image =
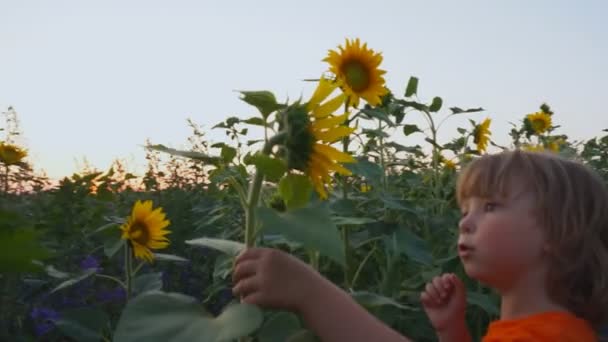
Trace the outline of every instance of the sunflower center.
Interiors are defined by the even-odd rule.
[[[364,65],[357,61],[349,61],[344,64],[343,68],[343,72],[346,78],[348,85],[356,92],[362,91],[368,88],[370,82],[369,71]]]
[[[149,243],[150,236],[148,228],[146,224],[141,222],[135,222],[132,226],[130,235],[132,240],[133,240],[141,245],[145,246]]]
[[[546,127],[547,126],[545,120],[541,119],[537,119],[532,121],[532,125],[536,131],[543,131]]]

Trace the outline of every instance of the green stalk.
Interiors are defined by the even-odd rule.
[[[342,226],[342,234],[343,246],[345,255],[344,276],[344,282],[346,288],[350,288],[351,282],[351,266],[350,268],[351,260],[351,251],[349,241],[349,228],[346,226]],[[346,176],[341,176],[342,184],[342,194],[344,200],[348,199],[348,184]],[[351,137],[347,136],[342,139],[343,149],[343,153],[348,153],[348,149],[350,142],[350,138]],[[345,113],[348,112],[348,108],[350,100],[351,99],[347,97],[345,104]],[[347,120],[347,127],[350,124],[351,120]]]
[[[245,233],[245,244],[247,248],[253,247],[255,242],[256,224],[255,211],[259,201],[264,175],[257,167],[253,179],[250,184],[245,211],[246,216]],[[262,154],[269,155],[272,150],[272,147],[284,140],[286,136],[286,132],[281,132],[269,139],[265,144],[262,151]]]
[[[125,273],[126,293],[126,297],[127,301],[129,300],[132,292],[132,251],[130,243],[126,243],[125,246]]]

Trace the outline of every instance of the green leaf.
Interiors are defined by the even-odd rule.
[[[51,289],[50,293],[53,293],[59,290],[73,285],[87,278],[96,273],[96,269],[91,268],[93,269],[88,269],[74,277],[61,283],[52,290]]]
[[[247,103],[257,108],[265,119],[273,112],[283,107],[278,104],[275,97],[273,93],[268,91],[241,91],[242,96],[241,99]]]
[[[221,150],[221,156],[223,160],[225,163],[229,163],[233,160],[237,153],[237,151],[235,148],[228,146],[223,146]]]
[[[483,111],[484,109],[480,107],[481,108],[468,109],[464,110],[458,107],[451,107],[450,110],[452,111],[452,115],[453,114],[470,113]]]
[[[139,294],[150,291],[158,291],[162,290],[162,275],[161,271],[156,273],[142,274],[133,279],[133,291]]]
[[[149,149],[167,153],[173,155],[180,156],[192,159],[201,161],[208,164],[217,165],[221,158],[209,156],[205,154],[200,152],[188,151],[183,151],[170,148],[163,146],[165,145],[158,144],[156,145],[149,145],[145,147]]]
[[[402,227],[399,227],[393,236],[394,240],[392,245],[398,250],[396,251],[415,261],[424,265],[430,265],[433,261],[433,257],[427,244],[426,241],[420,238],[410,231]]]
[[[466,134],[467,132],[467,130],[463,128],[459,128],[461,127],[457,128],[457,131],[461,134]]]
[[[120,238],[113,239],[109,239],[105,241],[104,242],[104,254],[108,257],[110,258],[116,254],[121,248],[125,244],[126,240],[123,239],[119,237]]]
[[[298,317],[292,313],[286,312],[279,312],[272,315],[261,328],[257,335],[260,342],[265,342],[286,341],[289,336],[301,329]]]
[[[403,131],[406,136],[408,136],[413,133],[417,132],[421,132],[417,125],[413,124],[405,124],[403,127]]]
[[[54,323],[62,333],[76,341],[89,342],[87,341],[96,342],[102,340],[102,332],[108,322],[109,318],[105,312],[97,308],[85,307],[66,310],[61,312],[61,318]]]
[[[377,220],[369,218],[363,217],[349,217],[337,216],[333,216],[332,219],[334,223],[335,224],[339,226],[344,225],[362,225],[370,223],[377,222]]]
[[[491,296],[485,294],[469,291],[467,291],[467,300],[468,304],[472,305],[476,305],[484,310],[488,313],[492,315],[499,316],[499,308],[497,303],[493,300]]]
[[[157,261],[162,261],[181,262],[188,262],[188,259],[178,256],[170,254],[157,253],[153,253],[154,255],[154,259]]]
[[[256,166],[261,172],[263,172],[267,180],[273,182],[277,182],[283,175],[287,170],[287,166],[284,161],[280,159],[276,159],[262,153],[258,153],[250,157],[250,162]]]
[[[374,308],[382,306],[393,306],[400,309],[405,310],[416,310],[415,308],[401,304],[390,298],[377,294],[365,291],[359,291],[351,294],[352,297],[360,304],[365,307],[370,308]]]
[[[442,105],[442,98],[438,97],[434,97],[430,106],[429,109],[430,112],[437,112],[441,109]]]
[[[388,115],[384,110],[378,109],[362,109],[361,112],[371,118],[375,118],[382,121],[386,122],[389,126],[393,127],[395,125]]]
[[[188,240],[184,242],[191,245],[208,247],[222,252],[229,255],[235,256],[239,254],[241,250],[245,249],[245,245],[242,243],[230,240],[219,239],[209,238],[200,238],[198,239]]]
[[[0,273],[5,273],[37,271],[42,270],[39,266],[33,263],[34,260],[43,260],[49,258],[51,253],[39,245],[39,233],[32,229],[15,229],[14,231],[3,226],[0,230]]]
[[[375,182],[379,182],[383,175],[383,171],[380,165],[371,162],[366,159],[358,159],[358,163],[350,163],[343,165],[348,169],[354,174],[360,176],[365,177],[368,181]]]
[[[429,107],[424,104],[419,103],[414,101],[411,101],[399,100],[399,104],[400,103],[407,107],[411,107],[417,110],[425,112],[429,111]]]
[[[417,93],[418,83],[418,79],[419,78],[411,76],[409,80],[406,88],[405,97],[410,97],[415,94]]]
[[[57,279],[64,279],[69,277],[70,275],[71,274],[61,271],[57,270],[53,265],[49,265],[45,267],[45,272],[51,277]]]
[[[216,342],[229,341],[252,334],[261,324],[263,320],[263,314],[257,307],[245,304],[231,304],[217,317],[211,317],[195,298],[176,293],[167,293],[152,291],[143,294],[130,301],[124,309],[119,321],[113,339],[116,342],[147,341],[195,341]]]
[[[317,206],[297,209],[280,214],[272,209],[262,207],[258,208],[258,215],[262,225],[261,229],[264,233],[271,234],[282,234],[296,242],[302,243],[303,246],[318,251],[323,255],[327,256],[339,264],[344,265],[345,260],[343,244],[336,226],[332,221],[328,208]]]
[[[305,175],[289,174],[280,179],[278,190],[281,196],[285,202],[286,206],[290,210],[306,206],[310,199],[312,193],[313,187],[309,179]]]
[[[243,122],[248,124],[260,126],[265,126],[265,122],[264,119],[257,117],[252,117],[250,118],[243,121]]]

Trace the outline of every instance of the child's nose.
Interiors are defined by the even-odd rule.
[[[467,215],[460,220],[459,225],[459,232],[462,233],[469,233],[473,232],[474,228],[474,224],[471,215]]]

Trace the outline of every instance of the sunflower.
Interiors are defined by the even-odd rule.
[[[545,147],[543,145],[537,144],[524,144],[523,143],[522,148],[524,151],[533,152],[543,152],[545,151]]]
[[[550,115],[541,111],[527,115],[526,119],[528,120],[533,130],[536,134],[540,134],[546,131],[551,127],[552,121]]]
[[[0,161],[6,165],[13,165],[18,163],[27,156],[27,152],[16,145],[8,144],[4,142],[0,142]]]
[[[288,152],[288,165],[290,169],[297,169],[302,171],[308,176],[316,191],[322,199],[326,199],[328,195],[325,187],[331,184],[330,172],[336,172],[342,175],[351,175],[350,171],[342,166],[341,163],[349,163],[355,161],[353,157],[330,146],[334,142],[352,133],[355,129],[341,125],[348,119],[348,113],[340,115],[331,115],[345,103],[346,96],[342,94],[322,103],[337,87],[337,83],[326,78],[321,78],[313,95],[305,105],[296,104],[287,113],[288,136],[285,145]]]
[[[362,193],[366,193],[370,191],[371,189],[371,185],[370,185],[363,183],[362,185],[361,183],[360,190]]]
[[[486,118],[483,122],[475,127],[473,134],[474,138],[474,142],[477,146],[477,150],[480,152],[484,152],[486,150],[490,137],[491,131],[490,133],[489,127],[492,119]]]
[[[385,86],[385,81],[382,75],[387,72],[378,68],[383,58],[380,53],[376,53],[372,49],[368,49],[366,42],[362,46],[358,38],[354,40],[346,40],[345,47],[339,46],[339,51],[330,50],[327,57],[322,60],[330,64],[330,71],[336,76],[341,88],[349,99],[349,104],[357,108],[359,101],[359,97],[365,99],[370,105],[374,106],[381,103],[381,97],[385,95],[388,91]]]
[[[160,207],[154,210],[152,209],[153,203],[149,200],[144,202],[137,201],[133,207],[132,212],[126,223],[121,226],[122,234],[122,239],[128,240],[133,248],[135,257],[151,262],[154,257],[150,249],[162,249],[168,247],[169,241],[165,236],[170,233],[166,228],[171,222],[165,219],[165,215]]]

